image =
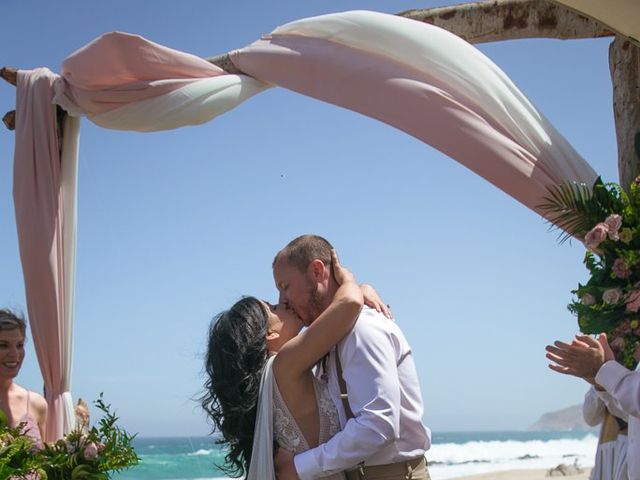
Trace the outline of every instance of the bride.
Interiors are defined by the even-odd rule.
[[[207,377],[202,405],[223,438],[219,441],[229,448],[222,468],[229,476],[246,476],[250,480],[267,480],[275,478],[273,467],[273,444],[298,454],[325,442],[340,430],[338,415],[324,382],[315,376],[312,369],[351,329],[364,303],[363,294],[352,273],[340,265],[334,250],[332,256],[332,270],[339,288],[330,306],[307,328],[301,332],[303,324],[293,311],[282,305],[272,305],[252,297],[243,298],[226,311],[218,315],[210,325],[206,361]],[[368,296],[367,303],[381,304],[373,290]],[[336,479],[345,477],[340,473],[327,478]]]

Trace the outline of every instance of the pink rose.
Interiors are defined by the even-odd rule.
[[[98,448],[96,444],[92,442],[90,442],[86,444],[86,445],[83,452],[83,457],[87,460],[91,461],[96,459],[98,455]]]
[[[594,296],[588,293],[586,293],[580,299],[582,304],[586,306],[590,306],[595,304],[596,300]]]
[[[619,323],[611,333],[611,338],[619,337],[623,337],[631,333],[632,329],[631,322],[628,320],[624,320]]]
[[[586,234],[585,239],[585,243],[587,248],[591,250],[596,249],[600,244],[603,241],[607,238],[608,226],[604,223],[598,223],[595,227]]]
[[[604,303],[608,304],[612,304],[616,303],[620,301],[622,297],[622,291],[618,288],[612,288],[614,289],[609,289],[604,292],[603,295],[603,299]]]
[[[608,235],[610,239],[614,241],[618,241],[619,239],[618,231],[622,225],[622,217],[617,214],[612,214],[607,217],[604,222],[608,228]]]
[[[627,320],[620,323],[616,330],[620,335],[626,335],[632,332],[631,322]]]
[[[620,337],[617,337],[613,339],[613,340],[610,344],[611,348],[614,350],[618,351],[622,351],[623,350],[625,346],[625,342],[624,338]]]
[[[640,290],[632,290],[627,293],[625,298],[626,306],[626,311],[637,312],[640,310]]]
[[[625,263],[622,258],[616,258],[612,267],[612,272],[615,277],[623,279],[629,277],[632,273],[630,269],[627,268]]]

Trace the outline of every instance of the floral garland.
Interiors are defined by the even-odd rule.
[[[549,189],[550,195],[541,207],[550,214],[550,221],[565,232],[561,235],[561,243],[572,236],[583,241],[587,249],[584,262],[590,274],[589,281],[571,292],[576,296],[567,308],[577,316],[580,331],[587,334],[607,333],[612,348],[618,360],[627,367],[633,369],[640,360],[640,176],[634,180],[627,193],[616,183],[603,183],[599,177],[591,188],[585,184],[569,183]]]
[[[76,429],[54,443],[45,443],[37,442],[24,431],[24,423],[12,429],[7,426],[6,416],[0,412],[0,480],[10,479],[41,480],[107,480],[111,478],[111,472],[116,472],[137,464],[139,459],[132,445],[135,435],[131,435],[116,425],[118,419],[110,410],[110,405],[105,405],[101,394],[99,399],[94,402],[97,408],[103,412],[103,416],[93,428],[89,429],[87,424],[80,423]]]

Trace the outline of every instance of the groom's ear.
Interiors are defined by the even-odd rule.
[[[266,338],[267,341],[275,340],[275,339],[279,338],[279,333],[277,332],[272,331],[268,331]]]
[[[316,282],[322,282],[328,278],[327,274],[329,270],[326,267],[322,261],[318,259],[315,259],[310,262],[308,269],[309,273]]]

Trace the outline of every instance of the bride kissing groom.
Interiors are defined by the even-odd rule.
[[[293,240],[278,253],[273,262],[273,276],[281,298],[276,306],[248,296],[214,318],[210,327],[206,363],[207,378],[202,404],[228,448],[223,467],[228,474],[253,480],[288,479],[402,479],[425,480],[430,479],[424,455],[430,446],[430,431],[422,423],[423,403],[412,351],[402,332],[390,316],[388,309],[371,287],[357,284],[352,273],[341,266],[329,242],[318,235],[304,235]],[[273,443],[277,444],[274,461]]]

